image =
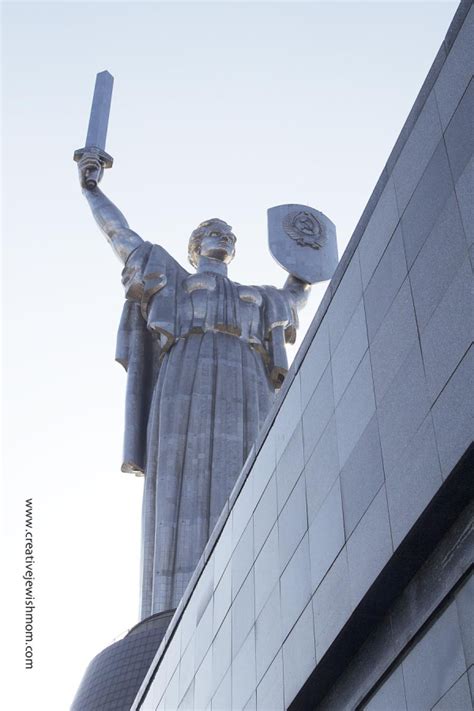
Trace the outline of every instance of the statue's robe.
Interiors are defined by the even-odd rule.
[[[141,618],[177,606],[220,513],[273,402],[275,391],[286,371],[285,342],[294,342],[297,324],[296,305],[289,291],[272,287],[243,286],[215,273],[189,274],[161,247],[145,242],[130,255],[123,272],[126,300],[118,335],[117,358],[128,372],[123,470],[145,475],[142,522]]]

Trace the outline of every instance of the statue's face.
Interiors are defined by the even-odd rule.
[[[205,226],[203,235],[201,241],[199,252],[200,256],[216,259],[225,263],[229,263],[233,258],[235,254],[235,243],[236,239],[232,232],[231,227],[220,221],[218,222],[211,222]]]

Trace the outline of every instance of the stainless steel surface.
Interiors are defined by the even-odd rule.
[[[89,190],[94,189],[100,180],[104,168],[110,168],[113,163],[113,158],[105,152],[106,139],[111,103],[114,77],[106,70],[97,74],[89,121],[85,147],[74,152],[74,159],[77,163],[83,160],[88,161],[83,174],[83,185]]]
[[[191,235],[188,258],[197,271],[190,274],[161,247],[144,241],[130,228],[124,216],[98,187],[87,187],[87,173],[96,160],[99,181],[103,174],[94,151],[85,153],[79,161],[79,179],[94,218],[124,266],[122,276],[126,298],[119,330],[116,356],[128,372],[123,470],[145,477],[142,526],[141,618],[177,605],[270,408],[288,369],[285,344],[294,342],[298,324],[297,311],[305,305],[310,285],[291,273],[283,287],[241,285],[228,279],[227,268],[234,256],[236,239],[229,224],[215,218],[202,222]],[[292,239],[285,252],[302,249]]]
[[[286,270],[303,281],[311,284],[330,279],[334,272],[338,262],[336,231],[334,224],[321,212],[304,205],[288,204],[273,207],[268,210],[268,234],[270,251],[278,263]]]
[[[107,132],[110,110],[112,95],[113,84],[114,80],[112,75],[108,71],[104,71],[97,74],[86,140],[86,147],[94,147],[105,150]]]

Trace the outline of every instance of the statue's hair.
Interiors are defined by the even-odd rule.
[[[188,258],[191,264],[195,267],[197,267],[200,253],[201,243],[203,238],[211,225],[215,225],[220,228],[224,227],[228,229],[224,231],[232,230],[232,227],[222,220],[218,218],[212,218],[199,224],[197,228],[192,233],[189,240],[188,249]],[[236,237],[232,234],[230,235],[235,242]]]

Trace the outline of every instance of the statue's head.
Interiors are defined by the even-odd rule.
[[[192,232],[189,242],[188,251],[188,256],[189,260],[194,267],[198,267],[199,259],[202,256],[218,260],[227,264],[232,260],[235,254],[235,246],[236,238],[232,231],[232,227],[222,220],[214,218],[203,222]]]

